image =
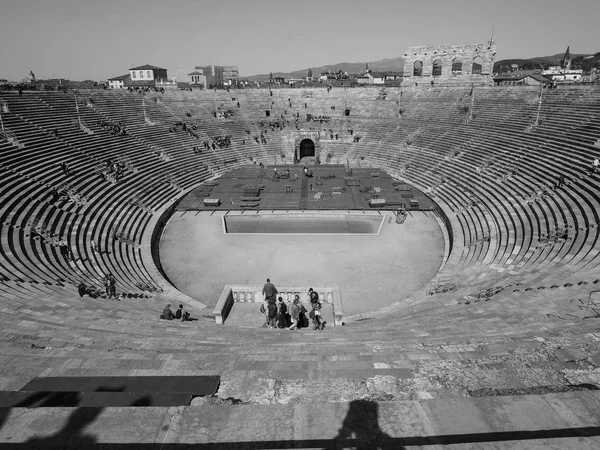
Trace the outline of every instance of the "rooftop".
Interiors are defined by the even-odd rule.
[[[124,81],[130,79],[130,75],[128,74],[124,75],[118,76],[117,77],[109,78],[108,81]]]
[[[131,68],[128,70],[166,70],[166,69],[151,65],[146,64],[146,65],[139,66],[137,67]]]

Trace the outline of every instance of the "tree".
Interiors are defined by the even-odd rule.
[[[273,80],[273,76],[272,72],[270,72],[269,79],[270,80],[272,81]]]
[[[307,74],[307,78],[312,78],[313,76],[311,68],[309,68]]]

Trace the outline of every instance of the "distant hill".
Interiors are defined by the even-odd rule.
[[[550,66],[559,65],[565,53],[560,53],[549,56],[537,57],[526,59],[506,59],[497,61],[494,65],[494,72],[502,73],[510,71],[512,63],[518,65],[520,69],[526,70],[545,69]],[[571,67],[575,69],[583,69],[584,73],[588,73],[593,68],[600,69],[600,52],[593,54],[571,54],[572,62]]]
[[[353,63],[347,62],[342,62],[337,64],[315,67],[311,67],[312,72],[314,77],[318,77],[322,73],[330,71],[333,73],[338,71],[347,72],[350,74],[360,74],[365,72],[366,62],[357,62]],[[387,58],[377,61],[369,62],[369,69],[376,71],[385,71],[402,72],[404,64],[402,56],[393,58]],[[306,77],[309,68],[306,68],[287,73],[281,72],[273,72],[273,77],[296,78],[301,78]],[[251,81],[264,81],[269,79],[269,73],[249,76],[242,76],[239,78],[247,79]]]

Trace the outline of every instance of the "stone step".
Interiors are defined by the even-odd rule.
[[[236,449],[293,448],[440,448],[453,445],[459,448],[492,448],[501,449],[526,448],[597,449],[599,444],[600,394],[593,392],[571,392],[551,394],[459,399],[450,400],[388,401],[367,398],[348,402],[323,402],[319,404],[267,405],[232,404],[235,400],[218,400],[221,404],[200,404],[196,406],[161,408],[14,408],[3,411],[3,425],[0,431],[0,444],[4,448],[98,448],[137,447],[150,448],[232,448]],[[200,398],[196,403],[207,403],[205,399]]]

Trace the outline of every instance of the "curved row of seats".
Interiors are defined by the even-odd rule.
[[[19,299],[73,297],[80,281],[100,287],[102,276],[109,271],[117,277],[119,292],[156,297],[143,314],[151,318],[163,297],[151,291],[163,282],[152,277],[152,262],[144,259],[140,246],[154,215],[195,185],[229,169],[253,162],[272,163],[284,150],[289,163],[294,117],[298,115],[300,128],[317,125],[305,120],[306,113],[331,116],[331,121],[318,127],[344,134],[342,146],[324,138],[323,149],[336,161],[381,167],[431,193],[453,225],[454,247],[441,275],[459,278],[463,293],[479,290],[491,279],[504,278],[508,284],[532,286],[577,281],[598,270],[598,232],[599,180],[584,173],[598,147],[593,145],[600,120],[600,94],[596,89],[544,91],[540,125],[529,127],[536,116],[539,92],[510,89],[478,89],[472,94],[464,88],[419,90],[390,90],[384,100],[373,88],[324,91],[276,90],[271,97],[267,91],[169,92],[144,96],[137,93],[92,91],[78,96],[40,92],[2,95],[11,111],[3,115],[4,124],[26,145],[22,150],[2,141],[0,163],[4,181],[0,213],[2,228],[2,291]],[[96,169],[108,159],[126,158],[136,168],[115,186],[99,177]],[[267,129],[268,145],[257,144],[249,137],[265,129],[257,124],[269,108],[273,117],[288,116],[291,124],[282,131]],[[86,201],[49,204],[49,188],[65,185]],[[192,147],[221,135],[232,135],[231,147],[194,154]],[[527,195],[555,182],[561,173],[573,180],[567,186],[529,203]],[[96,124],[105,120],[123,123],[128,135],[115,137]],[[178,120],[197,125],[198,140],[182,132],[168,132]],[[541,245],[557,227],[567,226],[568,239]],[[74,256],[74,262],[67,262],[59,253],[58,241],[66,241]],[[234,121],[214,118],[214,110],[234,110]],[[42,224],[52,238],[36,236],[32,229]],[[58,166],[65,161],[76,174],[65,177]],[[364,137],[357,144],[348,139],[347,128]],[[79,117],[94,134],[87,134],[78,127]],[[129,306],[122,304],[113,307],[126,317]],[[98,244],[101,253],[95,256],[90,247],[92,239]],[[468,121],[465,107],[473,105],[473,117]],[[168,161],[160,158],[160,149],[169,155]],[[114,239],[115,231],[127,238]],[[458,148],[460,154],[448,156]]]

